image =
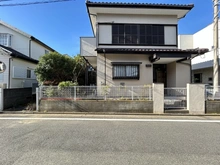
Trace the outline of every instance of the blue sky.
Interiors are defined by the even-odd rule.
[[[85,4],[85,0],[76,0],[74,1],[66,2],[46,4],[30,5],[25,6],[5,7],[0,7],[0,19],[21,30],[37,38],[51,47],[62,54],[67,54],[73,56],[80,53],[80,36],[93,36]],[[103,0],[100,2],[130,2],[159,3],[190,4],[194,4],[195,6],[188,14],[186,17],[179,21],[179,28],[178,30],[179,34],[192,34],[203,28],[213,22],[213,5],[212,0],[137,0],[111,0],[109,1]],[[39,0],[12,0],[7,2],[7,3],[30,2]],[[7,4],[4,2],[0,2],[0,4]],[[93,0],[98,2],[101,0]]]

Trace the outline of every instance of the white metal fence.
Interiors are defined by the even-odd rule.
[[[40,86],[38,90],[38,95],[39,99],[46,98],[69,98],[75,100],[93,100],[91,99],[98,100],[152,100],[152,86],[116,86],[112,87],[106,86],[81,86],[69,87],[61,88],[61,89],[56,86]]]
[[[187,89],[185,88],[164,88],[164,108],[167,109],[185,109],[187,106]]]
[[[209,85],[206,85],[205,90],[206,101],[207,100],[220,100],[220,86],[215,89],[217,90],[214,90],[214,87]]]

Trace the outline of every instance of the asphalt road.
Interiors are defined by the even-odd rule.
[[[79,118],[75,119],[69,116],[58,116],[54,115],[50,116],[38,115],[0,115],[0,165],[71,165],[75,164],[84,165],[137,165],[141,164],[154,165],[158,164],[165,165],[220,165],[220,117],[215,117],[190,117],[125,117],[121,120],[122,116],[101,118],[93,116],[88,118]],[[111,119],[105,122],[104,118]],[[96,118],[101,119],[103,120],[96,120]],[[20,117],[15,119],[14,117]]]

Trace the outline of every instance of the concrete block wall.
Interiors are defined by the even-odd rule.
[[[125,112],[130,113],[153,113],[153,101],[130,101],[132,100],[126,101],[112,101],[98,100],[100,101],[92,100],[79,100],[75,101],[68,99],[59,100],[55,99],[51,99],[47,100],[46,99],[40,101],[39,111],[42,112],[117,112],[121,113]]]

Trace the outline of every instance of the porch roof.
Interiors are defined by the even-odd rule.
[[[198,49],[200,48],[192,49],[185,49],[187,50],[179,49],[171,49],[149,48],[98,48],[95,50],[99,53],[103,53],[105,50],[105,53],[109,53],[128,54],[144,54],[149,53],[147,54],[162,53],[177,54],[189,54],[187,55],[194,54],[204,54],[210,51],[209,50],[209,49],[204,48]]]

